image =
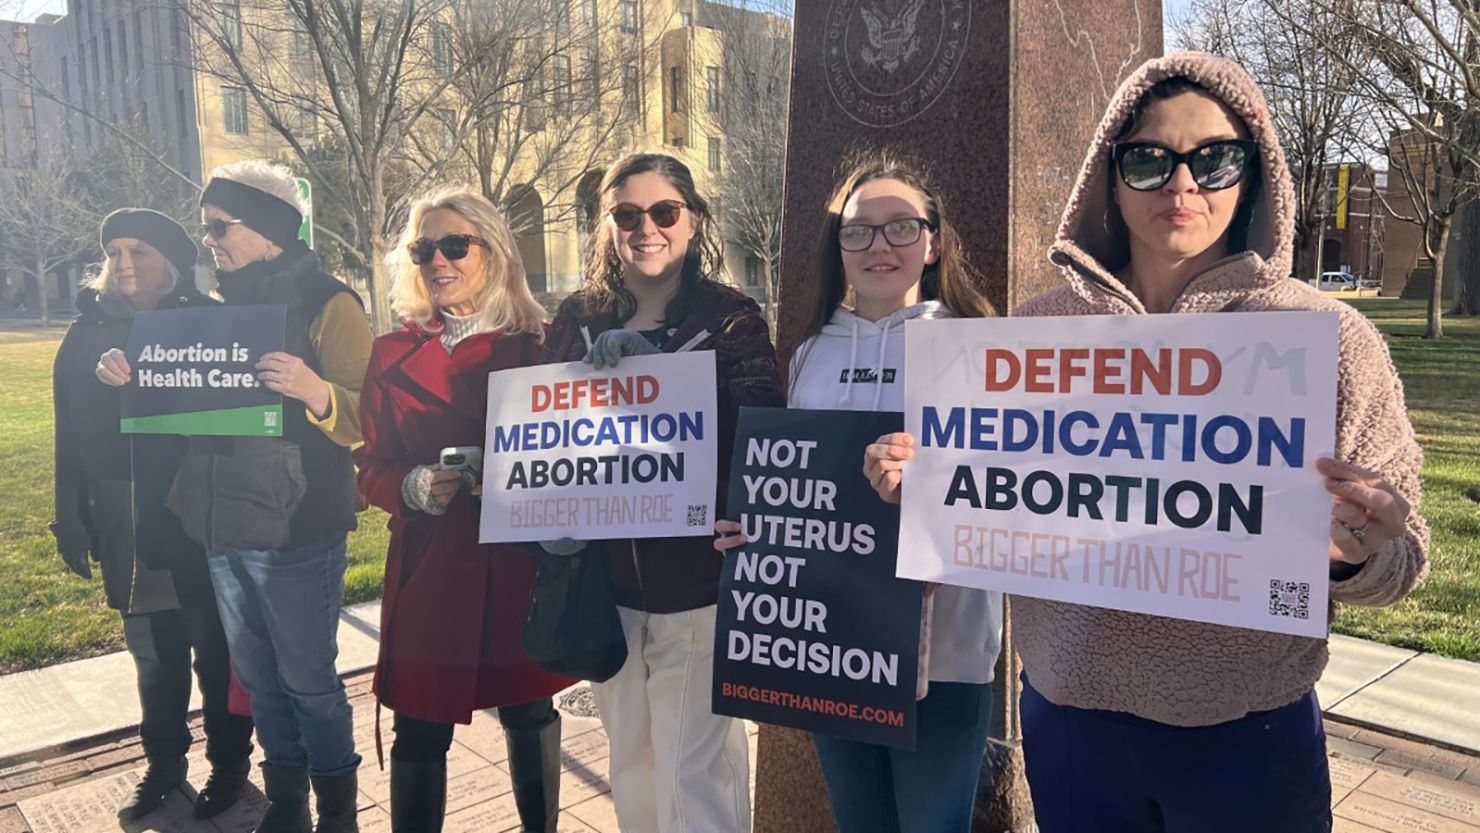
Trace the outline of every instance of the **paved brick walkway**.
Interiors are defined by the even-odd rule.
[[[1480,758],[1363,729],[1355,725],[1328,720],[1336,833],[1480,833]],[[142,773],[142,754],[135,732],[63,749],[0,768],[0,833],[101,833],[119,830],[114,811]],[[447,833],[497,833],[518,830],[501,730],[495,717],[480,713],[469,727],[459,727],[450,759]],[[579,687],[560,697],[564,725],[561,833],[617,833],[607,779],[607,746],[588,693]],[[388,801],[389,779],[374,763],[374,705],[369,693],[369,674],[356,674],[348,682],[356,716],[357,742],[367,760],[361,772],[362,831],[389,831]],[[250,833],[266,800],[255,790],[227,815],[206,823],[189,818],[189,788],[171,798],[161,810],[125,830],[165,833]],[[192,782],[201,781],[207,770],[201,747],[191,757]]]

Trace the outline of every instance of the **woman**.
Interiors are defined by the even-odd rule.
[[[628,646],[628,661],[617,675],[592,687],[609,740],[612,791],[620,829],[629,833],[725,833],[750,830],[747,741],[740,722],[710,713],[715,614],[721,565],[706,537],[607,541],[609,574]],[[623,356],[713,349],[717,373],[719,503],[722,507],[739,407],[778,406],[784,402],[766,322],[753,300],[714,281],[723,268],[717,226],[686,165],[671,156],[635,153],[616,161],[601,182],[602,214],[588,251],[584,288],[561,304],[547,340],[547,362],[584,360],[599,367],[616,365]],[[584,544],[566,539],[541,544],[552,553],[571,554]]]
[[[438,464],[441,448],[483,445],[489,372],[540,363],[544,333],[543,310],[531,294],[508,227],[493,205],[475,191],[453,187],[414,204],[391,265],[395,270],[391,301],[405,328],[376,340],[360,403],[365,444],[355,452],[362,494],[389,513],[391,533],[375,689],[380,702],[394,710],[395,739],[391,752],[391,812],[394,831],[441,831],[446,797],[446,761],[455,723],[470,723],[473,710],[497,707],[505,732],[516,806],[526,833],[554,833],[557,824],[560,765],[560,720],[551,696],[572,682],[543,671],[522,652],[520,640],[534,574],[533,561],[511,546],[478,544],[479,514],[475,477]]]
[[[251,699],[252,714],[265,755],[263,774],[269,805],[258,829],[264,833],[299,833],[310,830],[309,790],[317,796],[319,833],[357,831],[357,766],[351,709],[336,669],[338,618],[343,596],[347,533],[355,527],[356,491],[349,447],[360,441],[359,396],[372,339],[361,300],[347,285],[323,271],[319,257],[297,237],[304,212],[292,172],[271,162],[248,160],[216,168],[201,198],[205,238],[217,265],[218,290],[227,304],[283,305],[286,309],[286,350],[266,354],[257,365],[262,384],[283,396],[283,437],[191,437],[173,492],[172,504],[188,535],[205,547],[236,675]],[[100,359],[97,376],[108,384],[126,384],[131,370],[120,352],[112,350]]]
[[[1148,62],[1125,82],[1104,116],[1051,253],[1069,283],[1023,305],[1018,315],[1148,314],[1320,310],[1340,315],[1340,342],[1336,458],[1316,464],[1332,497],[1329,555],[1332,600],[1351,604],[1386,605],[1403,598],[1426,573],[1427,529],[1417,512],[1421,454],[1406,416],[1400,384],[1378,331],[1360,313],[1290,278],[1294,203],[1289,173],[1260,91],[1241,68],[1225,59],[1184,52]],[[1041,831],[1329,831],[1330,784],[1320,712],[1313,688],[1328,659],[1324,641],[1023,597],[1014,600],[1014,625],[1026,677],[1022,705],[1027,772]],[[891,434],[869,449],[864,466],[882,495],[895,500],[913,440]]]
[[[828,203],[819,260],[820,290],[790,370],[789,408],[902,411],[905,321],[991,315],[991,305],[980,293],[955,232],[945,218],[939,199],[917,168],[882,153],[855,164],[834,191]],[[916,749],[909,751],[817,734],[813,736],[840,833],[969,831],[989,726],[992,679],[1001,639],[1001,594],[954,587],[929,588],[928,694],[918,703]],[[721,521],[716,548],[723,551],[747,542],[737,522]]]
[[[248,777],[252,721],[228,712],[229,656],[203,549],[185,535],[177,518],[165,508],[166,498],[185,449],[183,437],[120,434],[119,391],[99,383],[93,372],[99,354],[125,345],[136,312],[201,306],[215,303],[199,293],[192,282],[198,250],[182,227],[165,215],[145,209],[120,209],[105,217],[99,233],[105,259],[99,277],[76,297],[79,313],[63,339],[54,364],[56,519],[51,526],[66,565],[84,579],[91,579],[90,555],[100,563],[108,605],[122,613],[125,643],[136,665],[141,712],[140,736],[149,768],[117,815],[125,824],[148,814],[185,780],[191,735],[188,725],[192,656],[202,698],[210,777],[198,794],[192,815],[199,820],[219,815],[235,803]]]

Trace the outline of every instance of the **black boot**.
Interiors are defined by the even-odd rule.
[[[160,806],[169,792],[177,788],[184,783],[188,769],[188,763],[185,757],[162,759],[150,759],[145,775],[137,785],[133,794],[119,809],[117,815],[120,822],[127,823],[141,818]]]
[[[391,813],[393,833],[440,833],[443,828],[446,799],[446,760],[426,761],[404,761],[391,757]]]
[[[358,801],[357,776],[355,771],[336,776],[314,776],[310,779],[317,799],[318,820],[315,833],[358,833],[357,815]]]
[[[237,802],[249,779],[250,763],[247,758],[242,758],[229,762],[213,763],[210,774],[205,784],[198,792],[192,812],[194,818],[200,820],[211,818],[223,813]]]
[[[262,771],[269,805],[257,828],[256,833],[312,833],[312,823],[308,806],[309,784],[307,765],[289,767],[263,766]]]
[[[524,833],[556,833],[559,808],[559,785],[561,770],[560,748],[561,724],[559,713],[554,711],[552,720],[538,729],[504,729],[509,757],[508,761],[513,783],[515,802]]]

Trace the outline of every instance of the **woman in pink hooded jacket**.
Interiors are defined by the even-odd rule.
[[[1335,459],[1317,462],[1332,498],[1329,551],[1330,598],[1346,604],[1387,605],[1402,599],[1426,573],[1427,530],[1417,511],[1422,454],[1406,414],[1401,386],[1380,334],[1362,314],[1290,277],[1295,202],[1288,169],[1261,92],[1238,64],[1206,54],[1181,53],[1147,62],[1123,84],[1102,119],[1050,253],[1067,283],[1024,304],[1017,316],[1121,315],[1308,310],[1336,312],[1341,324]],[[1012,616],[1026,680],[1021,705],[1027,774],[1043,833],[1329,831],[1331,791],[1322,722],[1313,687],[1328,661],[1326,640],[1284,635],[1017,596]],[[894,433],[869,448],[864,467],[882,496],[896,500],[914,440]],[[1290,558],[1319,558],[1322,554],[1291,551]]]

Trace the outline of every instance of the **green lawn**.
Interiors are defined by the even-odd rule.
[[[0,477],[0,674],[106,653],[123,647],[119,615],[105,606],[99,572],[90,583],[65,570],[47,527],[52,514],[53,424],[50,381],[51,365],[63,330],[44,331],[35,325],[0,324]],[[350,536],[346,596],[350,603],[380,598],[387,538],[384,513],[374,508],[360,515],[360,529]]]
[[[1427,585],[1399,605],[1379,610],[1342,608],[1334,627],[1337,632],[1480,662],[1480,319],[1450,319],[1444,327],[1449,337],[1437,343],[1422,340],[1423,310],[1420,304],[1375,300],[1353,302],[1386,332],[1406,388],[1411,415],[1426,451],[1423,512],[1433,530],[1432,569]],[[85,582],[65,571],[45,526],[51,517],[52,426],[49,375],[61,330],[0,326],[0,488],[0,674],[116,650],[122,646],[118,616],[104,605],[99,581]],[[381,589],[386,541],[385,516],[376,509],[362,514],[360,529],[351,536],[347,597],[351,603],[379,597]]]

